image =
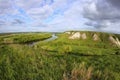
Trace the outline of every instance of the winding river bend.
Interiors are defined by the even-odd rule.
[[[52,37],[41,41],[33,42],[28,44],[28,46],[32,46],[38,43],[39,42],[48,42],[54,40],[58,38],[59,37],[54,34],[52,34]]]

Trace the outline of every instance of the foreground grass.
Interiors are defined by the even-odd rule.
[[[116,51],[119,51],[119,48],[115,47],[110,47],[109,45],[105,45],[105,43],[103,43],[103,45],[98,44],[97,42],[93,44],[87,43],[86,43],[83,41],[78,40],[72,41],[67,39],[65,34],[60,34],[58,39],[50,42],[41,42],[33,46],[22,45],[18,44],[9,44],[11,45],[1,44],[0,47],[0,80],[120,80],[120,55],[116,54],[115,55]],[[85,44],[89,44],[89,46],[87,45]],[[103,46],[104,44],[104,48]]]

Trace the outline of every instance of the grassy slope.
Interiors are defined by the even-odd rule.
[[[0,39],[1,42],[0,43],[29,43],[30,42],[43,40],[48,38],[51,37],[51,34],[45,33],[20,33],[22,34],[18,33],[20,34],[15,33],[17,34],[12,34],[4,35],[2,36],[1,34]]]
[[[87,39],[85,40],[80,39],[72,40],[68,39],[68,38],[70,35],[64,33],[64,34],[59,35],[59,39],[58,39],[55,41],[53,41],[49,43],[47,43],[47,47],[50,48],[51,48],[51,51],[53,48],[53,51],[58,51],[60,48],[60,51],[63,47],[64,46],[70,46],[72,49],[72,53],[74,53],[86,55],[107,55],[112,54],[110,55],[117,53],[115,52],[119,51],[119,48],[115,47],[117,46],[111,45],[111,44],[109,40],[108,41],[108,36],[110,35],[115,36],[117,35],[105,33],[89,32],[80,32],[82,33],[86,33],[87,37]],[[98,41],[94,41],[92,37],[95,33],[96,34],[100,36],[100,40]]]
[[[103,42],[105,41],[95,42],[94,45],[92,40],[82,41],[84,40],[69,40],[67,37],[69,36],[65,34],[59,34],[59,38],[57,40],[49,42],[38,43],[38,44],[31,47],[30,47],[26,45],[15,44],[5,45],[0,45],[0,80],[63,80],[70,80],[70,77],[72,80],[76,80],[76,78],[78,78],[78,80],[84,79],[83,80],[87,79],[88,80],[120,80],[120,55],[115,55],[116,50],[119,50],[119,48],[109,46],[109,43]],[[90,76],[90,78],[86,76],[89,72],[91,74]],[[105,36],[107,35],[105,34],[104,34]],[[84,65],[81,64],[85,63],[84,64]],[[91,65],[92,69],[90,67]],[[82,65],[83,67],[80,66]],[[83,74],[85,75],[80,75]]]

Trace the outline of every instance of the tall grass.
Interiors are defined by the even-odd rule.
[[[32,46],[17,44],[8,44],[10,45],[4,44],[0,44],[0,80],[120,80],[120,55],[118,54],[116,56],[115,51],[119,52],[120,50],[119,48],[113,47],[108,44],[105,45],[105,43],[99,42],[92,43],[92,41],[88,41],[74,40],[70,40],[66,37],[69,35],[63,34],[58,34],[59,36],[59,38],[53,41],[47,42],[41,42]],[[14,39],[12,34],[12,37],[5,35],[4,36],[3,40],[6,38]],[[44,36],[47,34],[43,35]],[[16,37],[18,36],[13,36]]]
[[[85,66],[84,63],[82,63],[78,66],[75,66],[72,70],[70,74],[71,75],[66,75],[66,73],[63,74],[63,80],[91,80],[93,77],[93,68],[92,67],[88,67],[88,70]]]

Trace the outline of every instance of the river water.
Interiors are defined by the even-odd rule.
[[[28,46],[32,46],[39,42],[48,42],[54,40],[58,38],[58,35],[57,37],[54,33],[51,38],[46,39],[42,41],[33,42],[28,44]]]

